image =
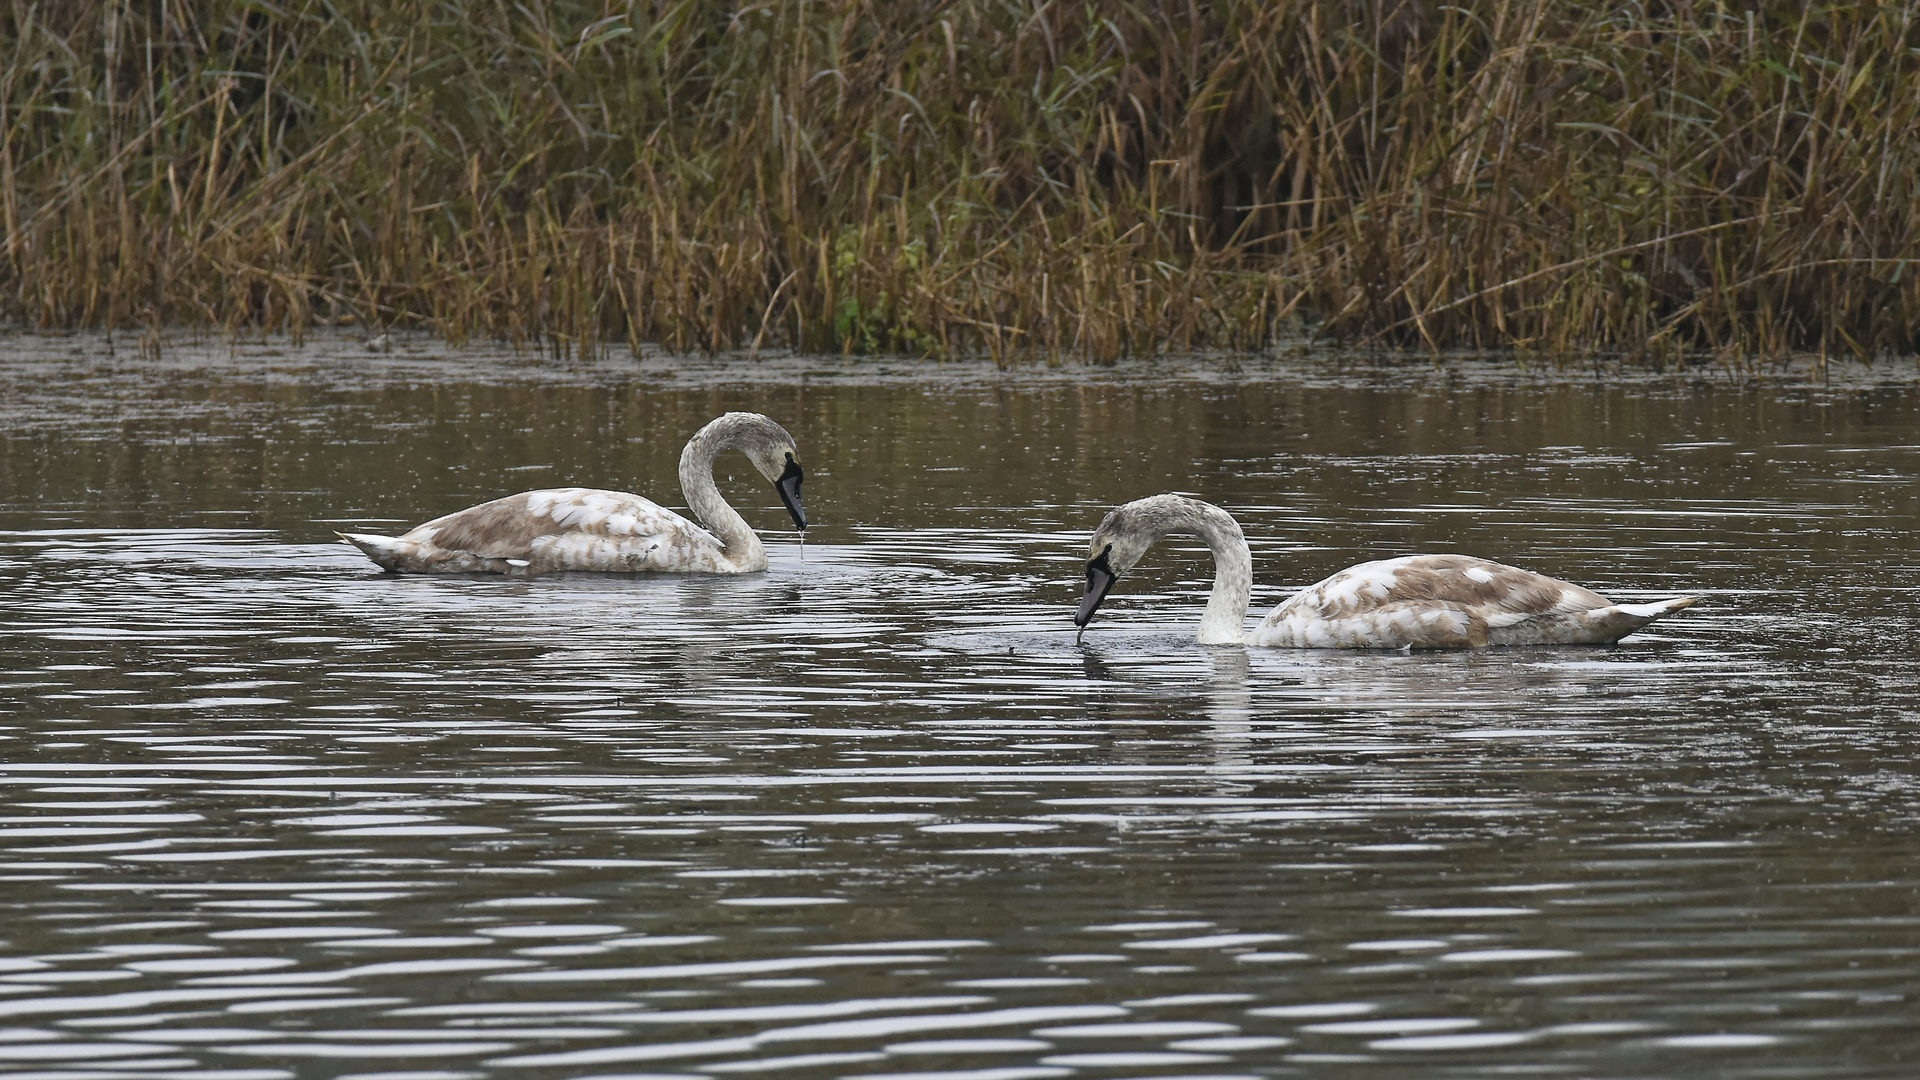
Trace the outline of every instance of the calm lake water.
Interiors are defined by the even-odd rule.
[[[155,364],[85,339],[0,339],[0,1069],[25,1077],[369,1078],[776,1077],[1911,1077],[1920,1064],[1920,387],[1903,367],[1836,381],[1534,373],[1503,365],[1246,361],[1027,371],[850,361],[548,363],[419,343],[376,357],[351,342],[172,350]],[[1198,648],[1192,640],[1211,567],[1197,541],[1161,544],[1076,648],[1071,625],[1088,531],[1114,503],[1176,489],[1229,507],[1254,546],[1257,608],[1359,559],[1453,549],[1518,563],[1630,600],[1697,592],[1701,605],[1613,648],[1404,655]],[[789,427],[805,452],[812,528],[804,552],[745,458],[722,459],[721,486],[770,541],[773,569],[745,579],[561,576],[524,580],[383,576],[331,530],[390,531],[512,490],[575,484],[625,488],[677,506],[674,462],[688,433],[727,408],[763,410]]]

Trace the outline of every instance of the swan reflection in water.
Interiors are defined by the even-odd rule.
[[[1163,633],[1147,635],[1122,630],[1080,648],[1080,669],[1090,688],[1089,713],[1116,719],[1154,715],[1203,721],[1218,756],[1232,746],[1282,752],[1290,747],[1394,743],[1473,733],[1473,738],[1582,736],[1590,724],[1610,731],[1622,722],[1617,707],[1621,694],[1665,692],[1680,673],[1693,680],[1708,663],[1738,669],[1739,659],[1673,655],[1665,651],[1591,653],[1552,647],[1511,648],[1497,651],[1369,652],[1334,650],[1266,651],[1178,644]]]

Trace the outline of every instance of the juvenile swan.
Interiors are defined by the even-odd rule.
[[[777,423],[758,413],[728,412],[704,426],[685,444],[678,467],[682,491],[699,525],[638,495],[609,490],[566,488],[531,491],[501,498],[426,522],[397,538],[366,534],[338,534],[389,572],[486,572],[534,574],[558,570],[748,573],[767,569],[766,549],[753,530],[719,493],[713,477],[713,462],[724,449],[740,449],[775,487],[797,530],[807,525],[801,495],[803,476],[794,439]]]
[[[1154,542],[1172,533],[1195,533],[1207,543],[1215,558],[1215,578],[1199,631],[1199,644],[1315,648],[1470,648],[1490,645],[1611,643],[1665,615],[1694,604],[1695,596],[1641,604],[1616,604],[1582,587],[1505,565],[1462,555],[1416,555],[1357,564],[1297,593],[1248,633],[1244,628],[1252,581],[1251,554],[1239,525],[1226,511],[1207,503],[1174,495],[1159,495],[1127,503],[1107,515],[1093,534],[1086,590],[1074,620],[1083,633],[1114,582],[1134,566]]]

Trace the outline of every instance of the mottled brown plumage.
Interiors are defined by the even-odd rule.
[[[1251,632],[1253,644],[1301,647],[1388,647],[1459,648],[1506,644],[1611,642],[1660,616],[1693,604],[1691,597],[1647,605],[1617,605],[1589,589],[1507,565],[1463,555],[1447,554],[1404,557],[1359,564],[1305,589],[1287,601]]]

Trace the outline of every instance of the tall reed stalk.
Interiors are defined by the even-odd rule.
[[[795,349],[1104,357],[1164,350],[1261,347],[1306,325],[1339,341],[1651,356],[1911,351],[1919,335],[1920,3],[1592,4],[1581,0],[1189,0],[761,0],[465,0],[10,0],[0,15],[0,310],[29,326],[302,328],[344,319],[578,349],[656,343],[675,350]]]

